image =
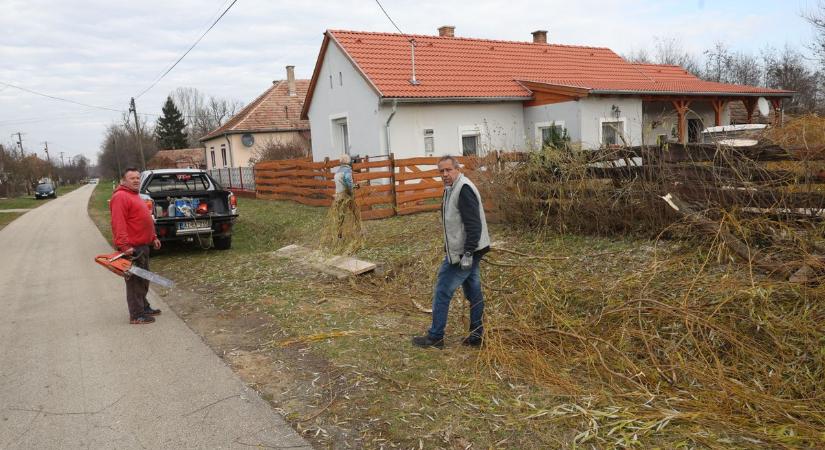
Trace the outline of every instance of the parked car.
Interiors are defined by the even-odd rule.
[[[97,178],[92,178],[88,180],[88,184],[98,184],[99,179]]]
[[[142,172],[139,193],[152,213],[155,221],[156,234],[161,241],[183,241],[194,242],[206,249],[209,245],[222,251],[231,248],[232,230],[237,217],[237,200],[233,193],[225,189],[204,170],[196,169],[159,169]]]
[[[35,199],[55,198],[57,197],[55,188],[52,184],[48,183],[43,183],[37,185],[35,189]]]

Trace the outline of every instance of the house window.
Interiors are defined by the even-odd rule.
[[[601,124],[601,145],[606,146],[618,145],[622,144],[622,137],[624,129],[624,121],[603,121]]]
[[[550,146],[559,146],[566,138],[566,131],[564,121],[552,121],[550,122],[545,122],[537,123],[536,126],[537,131],[536,135],[538,143],[541,147]]]
[[[478,155],[479,143],[479,134],[473,135],[466,135],[462,136],[462,154],[465,156],[474,156]]]
[[[342,72],[339,72],[339,85],[342,86],[343,86],[343,83]]]
[[[211,147],[211,164],[213,168],[216,166],[216,156],[215,154],[214,147]]]
[[[424,150],[426,156],[432,156],[434,152],[434,129],[424,129]]]
[[[333,77],[331,73],[329,76],[330,89],[333,89]]]
[[[225,145],[222,145],[221,148],[222,163],[225,168],[227,165],[227,158]]]

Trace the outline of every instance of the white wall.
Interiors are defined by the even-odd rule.
[[[434,141],[434,157],[446,154],[462,155],[461,138],[463,134],[479,134],[480,154],[492,150],[525,150],[527,146],[524,130],[524,109],[521,102],[478,103],[440,103],[420,104],[398,103],[395,115],[390,123],[390,151],[398,158],[425,156],[424,129],[432,129]],[[381,115],[382,119],[381,126],[392,111],[392,104],[383,104]]]
[[[577,143],[581,141],[581,113],[579,101],[570,101],[566,102],[545,105],[528,107],[524,108],[525,124],[525,129],[528,140],[528,148],[537,149],[541,147],[541,134],[538,128],[542,126],[549,126],[550,123],[562,124],[567,131],[572,143]]]
[[[381,147],[381,137],[382,123],[379,116],[379,99],[377,94],[334,41],[330,41],[323,60],[308,113],[311,130],[313,159],[318,162],[326,158],[337,159],[342,151],[336,147],[336,130],[332,120],[345,118],[348,126],[350,149],[350,154],[371,155],[378,154]],[[329,80],[332,76],[332,86]]]
[[[581,134],[581,142],[582,148],[589,149],[599,148],[601,143],[602,122],[617,120],[611,106],[615,105],[619,107],[620,113],[618,120],[623,122],[624,129],[623,133],[628,145],[634,146],[642,144],[642,126],[643,122],[642,103],[641,98],[625,97],[586,97],[580,100]]]

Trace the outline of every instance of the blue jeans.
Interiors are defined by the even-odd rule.
[[[481,337],[483,333],[483,327],[482,323],[484,306],[479,267],[481,257],[475,256],[470,270],[462,270],[458,264],[451,264],[445,259],[439,269],[434,293],[432,309],[432,325],[428,333],[430,338],[434,340],[443,340],[450,303],[454,293],[458,287],[462,286],[465,298],[470,302],[470,335],[476,337]]]

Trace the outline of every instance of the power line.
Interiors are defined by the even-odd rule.
[[[406,35],[398,26],[385,9],[382,5],[379,0],[375,0],[381,10],[387,18],[401,35]]]
[[[205,36],[224,16],[234,5],[239,0],[233,0],[232,2],[220,15],[182,55],[150,85],[133,98],[139,98],[144,94],[151,89],[173,69]]]
[[[26,92],[36,95],[51,99],[69,103],[81,106],[90,108],[110,111],[123,113],[124,111],[112,108],[88,104],[67,99],[43,93],[8,83],[1,81],[0,80],[0,84],[20,90]]]

